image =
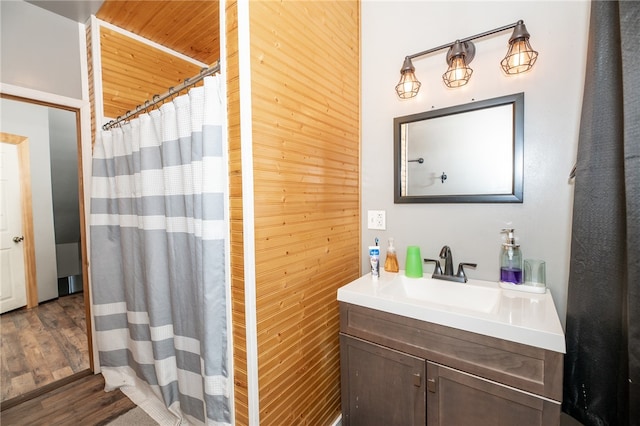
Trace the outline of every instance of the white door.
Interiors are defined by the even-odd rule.
[[[26,305],[25,265],[24,264],[20,184],[20,173],[18,159],[18,148],[16,144],[0,143],[0,314]]]

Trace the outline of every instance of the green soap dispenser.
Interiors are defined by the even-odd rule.
[[[502,233],[506,233],[507,237],[506,242],[502,244],[500,267],[500,281],[502,282],[516,284],[523,284],[522,255],[519,244],[515,244],[514,229],[502,229]]]

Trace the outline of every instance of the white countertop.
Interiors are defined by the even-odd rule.
[[[405,278],[404,271],[393,273],[381,271],[381,278],[373,280],[370,273],[338,289],[337,298],[340,301],[420,320],[494,337],[562,353],[566,352],[564,335],[551,294],[548,290],[543,294],[530,293],[500,288],[498,282],[493,282],[469,279],[468,283],[458,283],[440,280],[433,280],[427,275],[420,279]],[[413,290],[423,291],[428,285],[431,296],[428,300],[414,297]],[[486,310],[482,301],[487,294]]]

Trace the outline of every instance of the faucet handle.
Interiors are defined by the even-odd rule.
[[[435,259],[423,259],[425,263],[432,262],[436,263],[435,264],[434,270],[433,273],[435,275],[441,275],[442,273],[441,265],[440,264],[439,260]]]
[[[458,267],[458,270],[456,276],[461,278],[464,279],[465,284],[467,282],[467,278],[464,271],[464,266],[467,266],[475,268],[478,265],[475,263],[467,263],[461,262]]]

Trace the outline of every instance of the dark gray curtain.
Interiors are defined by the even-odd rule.
[[[565,361],[563,410],[586,425],[640,425],[640,110],[640,64],[638,47],[640,43],[640,1],[593,1],[591,11],[586,77],[580,131],[576,174],[566,332],[567,350]]]

